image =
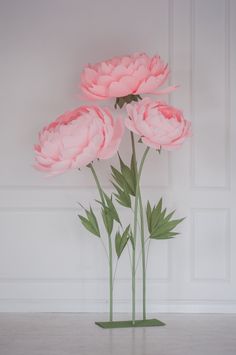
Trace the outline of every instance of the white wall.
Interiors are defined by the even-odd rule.
[[[236,60],[236,2],[232,0],[148,0],[144,1],[132,0],[121,1],[113,0],[34,0],[8,0],[0,3],[0,87],[0,115],[1,119],[0,146],[0,311],[103,311],[107,309],[107,265],[98,239],[89,236],[80,225],[77,215],[78,210],[77,201],[87,203],[97,195],[93,180],[88,171],[68,173],[57,178],[47,179],[32,168],[33,155],[32,148],[40,128],[63,112],[82,103],[77,97],[79,74],[84,64],[135,51],[145,51],[151,54],[158,52],[169,62],[172,69],[171,81],[182,86],[170,98],[171,103],[184,109],[185,115],[193,121],[194,138],[180,150],[160,157],[153,153],[149,158],[143,180],[144,195],[154,201],[163,196],[169,208],[177,208],[178,216],[188,216],[181,228],[181,236],[172,241],[153,242],[149,263],[148,297],[149,311],[236,312],[235,168]],[[126,253],[118,270],[118,279],[115,290],[117,311],[130,311],[130,300],[129,261]],[[107,164],[98,163],[97,168],[105,186],[109,186],[106,170]],[[121,148],[127,153],[127,144]]]

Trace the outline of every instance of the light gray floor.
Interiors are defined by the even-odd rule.
[[[236,355],[236,315],[197,314],[160,314],[158,318],[167,323],[166,327],[104,330],[94,325],[94,320],[105,320],[106,316],[102,314],[43,313],[33,314],[4,314],[0,315],[0,355],[124,355],[223,355]],[[118,315],[117,317],[127,319],[127,315]]]

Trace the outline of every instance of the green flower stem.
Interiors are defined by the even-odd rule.
[[[112,236],[108,235],[108,239],[109,261],[109,321],[113,321],[113,269],[112,250],[112,244],[111,237]],[[88,167],[90,168],[97,186],[100,196],[102,202],[105,206],[105,199],[103,193],[103,191],[96,173],[94,168],[92,164],[89,164]]]
[[[140,187],[140,182],[143,166],[147,155],[150,148],[148,147],[147,147],[143,155],[140,165],[138,173],[138,177],[137,182],[139,207],[140,219],[141,240],[141,244],[142,262],[142,281],[143,301],[143,320],[147,319],[146,318],[146,271],[145,250],[145,242],[144,227],[144,223],[143,208],[141,192]]]
[[[117,258],[115,266],[115,268],[113,276],[113,290],[114,288],[115,281],[116,277],[116,273],[117,271],[118,261],[120,259]]]
[[[146,270],[145,251],[145,245],[144,226],[143,207],[141,194],[140,187],[139,185],[139,209],[140,215],[141,235],[141,242],[142,262],[142,279],[143,307],[143,320],[146,320]],[[141,176],[141,171],[140,174]]]
[[[137,271],[139,263],[141,258],[142,252],[142,250],[141,250],[137,259],[136,267],[136,271]],[[145,247],[146,249],[146,244],[149,238],[148,237],[145,241]],[[146,258],[147,260],[147,256],[145,256]]]
[[[103,195],[103,191],[98,178],[94,168],[91,162],[88,166],[91,170],[92,173],[98,189],[101,199],[103,204],[105,205],[105,199]]]
[[[149,252],[151,240],[149,237],[149,240],[147,248],[146,262],[146,269],[147,271],[148,262]]]
[[[132,269],[132,263],[130,250],[129,246],[127,243],[128,251],[129,259],[130,263],[131,271]]]
[[[136,244],[137,228],[138,208],[138,197],[136,193],[135,199],[134,218],[133,241],[134,240],[133,244],[132,259],[132,323],[135,324],[135,311],[136,295],[135,297],[136,289],[136,279],[135,281],[136,275]],[[135,191],[138,192],[138,189]]]
[[[134,242],[132,258],[132,322],[135,323],[135,305],[136,279],[135,281],[136,275],[136,243],[137,235],[138,213],[138,208],[139,206],[140,220],[141,238],[142,256],[143,290],[143,319],[146,319],[146,271],[145,250],[144,227],[143,208],[140,187],[140,180],[143,167],[146,157],[150,148],[147,147],[143,155],[138,172],[137,169],[137,164],[135,146],[134,137],[131,131],[131,140],[132,148],[135,164],[136,186],[135,202],[134,213],[134,229],[133,234]]]
[[[134,243],[133,241],[132,260],[132,323],[135,324],[135,316],[136,296],[136,246],[137,227],[138,215],[138,183],[136,186],[135,202],[134,209],[134,220],[133,225],[134,223],[133,232],[133,237]],[[137,168],[137,163],[135,146],[134,137],[133,133],[131,131],[131,139],[132,151],[134,160],[135,172],[136,179],[138,179]]]
[[[113,321],[113,268],[112,251],[112,247],[111,236],[108,236],[109,248],[109,295],[110,299],[109,306],[109,321]]]

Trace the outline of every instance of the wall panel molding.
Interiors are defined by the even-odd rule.
[[[235,61],[234,24],[236,20],[235,4],[233,0],[150,0],[148,8],[144,2],[133,0],[127,2],[126,11],[116,9],[123,18],[121,27],[113,8],[113,0],[102,0],[95,4],[96,16],[92,14],[87,1],[73,2],[76,10],[83,5],[98,31],[87,34],[88,38],[79,35],[86,17],[78,11],[71,12],[66,2],[60,2],[56,16],[50,16],[52,9],[47,0],[43,0],[31,8],[32,17],[22,11],[22,7],[15,0],[15,13],[6,1],[6,15],[1,24],[7,49],[0,58],[5,86],[2,95],[1,116],[10,118],[3,121],[3,132],[11,132],[11,141],[3,134],[0,140],[1,167],[0,192],[0,312],[107,312],[106,296],[107,280],[106,265],[95,261],[103,254],[92,239],[87,238],[76,216],[81,210],[77,200],[87,206],[97,195],[97,190],[88,170],[82,176],[73,172],[70,176],[44,182],[29,166],[33,157],[30,153],[37,130],[64,107],[75,107],[82,102],[71,98],[74,92],[70,81],[78,76],[78,69],[92,58],[99,60],[128,52],[145,51],[152,55],[158,53],[169,63],[171,74],[167,85],[181,84],[175,93],[157,98],[182,109],[187,118],[193,121],[193,138],[180,150],[155,156],[153,152],[142,177],[143,200],[149,199],[153,203],[162,196],[169,210],[177,209],[176,218],[188,217],[178,228],[180,235],[166,245],[164,241],[156,244],[150,254],[148,276],[148,312],[217,312],[236,313],[236,260],[234,236],[235,187],[234,170],[234,131]],[[115,312],[130,312],[131,307],[130,300],[131,295],[128,253],[118,267]],[[108,163],[96,166],[104,188],[110,194],[113,190],[108,178],[104,173]],[[138,268],[137,281],[138,310],[141,310],[141,274]],[[117,207],[126,222],[130,224],[130,216],[125,208]],[[104,6],[110,15],[107,21],[99,21],[103,14],[98,15]],[[45,28],[40,27],[37,21],[45,16],[42,9],[46,9]],[[217,147],[217,138],[222,155],[212,153],[211,146]],[[144,27],[139,25],[145,11],[149,20]],[[124,141],[120,148],[125,158],[129,147]],[[137,144],[137,156],[141,155],[143,146]],[[14,26],[21,20],[24,26]],[[134,27],[130,28],[131,15]],[[214,35],[215,31],[218,37],[217,44]],[[32,35],[26,27],[32,28]],[[20,64],[22,71],[16,71]],[[118,164],[115,158],[111,163]]]
[[[224,88],[224,124],[225,122],[224,131],[225,131],[224,138],[225,142],[224,149],[224,161],[225,181],[222,185],[200,184],[196,182],[196,167],[195,154],[196,144],[194,134],[191,140],[191,157],[190,174],[191,188],[194,190],[228,190],[230,189],[231,172],[230,159],[230,122],[231,118],[230,105],[230,0],[224,0],[224,21],[225,25],[224,30],[224,73],[225,79],[223,84]],[[196,5],[202,2],[202,1],[191,0],[191,49],[190,53],[191,63],[191,71],[190,75],[191,89],[191,105],[192,117],[193,133],[194,131],[194,125],[198,117],[196,117],[196,108],[195,97],[196,93],[195,86],[196,78],[195,73],[196,55],[204,56],[206,54],[196,52]],[[210,4],[214,5],[214,1],[208,0],[203,2],[208,6],[205,10],[207,15],[209,8],[209,3]],[[217,159],[216,155],[213,159]]]
[[[191,275],[191,282],[220,283],[231,283],[231,243],[230,220],[230,209],[214,208],[198,208],[191,210],[191,235],[192,233],[191,242],[191,261],[190,265]],[[223,252],[222,256],[224,259],[225,273],[225,277],[206,277],[202,277],[196,276],[197,272],[196,267],[197,258],[198,260],[200,255],[196,256],[196,243],[197,239],[196,230],[195,219],[198,214],[204,214],[206,215],[215,214],[219,214],[219,211],[222,215],[225,214],[224,239],[224,246],[225,250]],[[209,259],[209,263],[211,263],[210,255],[208,254]],[[217,217],[217,215],[215,217],[216,222],[218,222]],[[206,234],[207,237],[207,231]],[[203,247],[204,250],[204,244]],[[214,247],[214,245],[211,246]],[[220,260],[217,261],[220,262]]]
[[[1,299],[0,306],[0,312],[58,312],[91,312],[102,313],[107,312],[107,301],[98,299],[90,300],[69,298],[67,299],[33,299],[29,298],[23,299],[15,299],[17,298],[10,299]],[[148,312],[155,312],[187,313],[236,313],[236,300],[231,299],[224,301],[220,300],[202,299],[204,300],[194,299],[185,299],[181,300],[177,299],[172,299],[158,300],[154,299],[152,300],[148,300]],[[130,312],[131,306],[129,301],[125,300],[118,300],[116,304],[115,312]],[[137,301],[137,310],[141,312],[141,301]]]

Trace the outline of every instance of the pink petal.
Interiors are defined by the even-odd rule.
[[[95,70],[88,67],[86,67],[82,73],[82,80],[88,83],[93,83],[95,80],[97,78],[98,74]]]
[[[165,89],[154,92],[151,93],[158,95],[167,94],[175,90],[180,86],[178,85],[174,86],[171,86]]]
[[[120,82],[112,82],[108,90],[110,98],[111,97],[119,97],[126,96],[126,95],[130,94],[130,89],[124,84]]]
[[[91,92],[90,91],[87,87],[83,86],[81,87],[83,91],[86,96],[86,98],[99,100],[103,100],[106,99],[106,98],[99,95],[95,94]]]
[[[101,150],[98,155],[98,158],[103,159],[107,159],[113,156],[117,151],[121,141],[124,131],[124,127],[122,118],[121,117],[116,120],[115,126],[113,130],[113,134],[111,138],[109,143],[105,146]]]

